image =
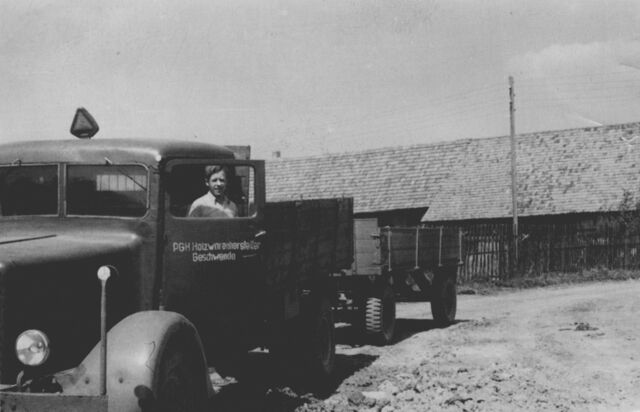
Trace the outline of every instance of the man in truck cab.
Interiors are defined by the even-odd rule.
[[[168,190],[171,214],[175,217],[193,219],[223,219],[246,218],[254,216],[255,212],[255,172],[252,166],[243,165],[204,163],[200,161],[184,161],[172,167],[168,175]],[[207,193],[203,193],[203,178]]]
[[[223,218],[228,217],[238,217],[238,209],[235,203],[227,197],[227,183],[230,175],[228,167],[217,165],[205,166],[205,184],[208,188],[208,192],[193,202],[189,208],[188,217],[219,217]]]

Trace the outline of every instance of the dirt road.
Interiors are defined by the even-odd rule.
[[[289,389],[273,379],[268,360],[256,356],[256,364],[265,371],[263,382],[248,390],[230,385],[221,389],[215,407],[222,410],[271,411],[527,411],[640,411],[640,281],[633,280],[536,289],[485,296],[459,296],[458,323],[443,329],[434,329],[427,303],[400,303],[398,310],[400,338],[393,346],[381,347],[359,344],[349,327],[338,330],[339,375],[330,393],[323,395],[304,394],[304,388]]]

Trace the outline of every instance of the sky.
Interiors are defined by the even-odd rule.
[[[18,1],[0,0],[0,142],[33,139],[70,139],[69,129],[76,107],[87,107],[102,128],[95,138],[140,137],[195,140],[227,145],[251,145],[253,158],[271,158],[276,150],[285,158],[503,135],[509,134],[509,75],[514,77],[516,133],[640,121],[640,1],[514,0],[312,0],[94,1],[46,0]]]

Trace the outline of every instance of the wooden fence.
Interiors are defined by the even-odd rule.
[[[516,276],[527,277],[553,272],[574,272],[594,268],[625,269],[640,269],[640,235],[627,233],[623,224],[615,223],[593,227],[585,227],[578,224],[530,224],[520,225],[518,266],[511,269],[510,263],[512,225],[499,223],[461,226],[464,236],[465,261],[459,272],[460,281],[479,280],[504,280]]]

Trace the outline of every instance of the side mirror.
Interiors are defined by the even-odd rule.
[[[93,137],[99,130],[99,126],[91,114],[84,108],[78,108],[74,117],[70,130],[71,134],[81,139]]]

